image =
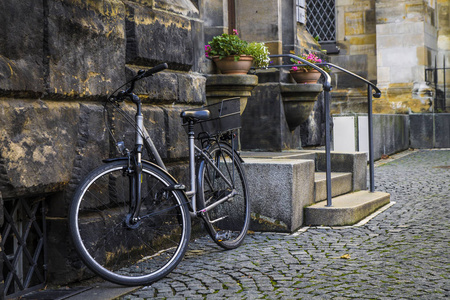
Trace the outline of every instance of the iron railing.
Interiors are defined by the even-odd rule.
[[[434,62],[434,67],[429,68],[425,69],[425,81],[429,84],[433,83],[435,89],[434,98],[433,108],[433,112],[437,113],[438,112],[445,112],[448,110],[447,101],[446,77],[446,73],[450,68],[446,68],[446,59],[443,55],[443,61],[441,69],[437,67],[437,55]],[[439,80],[441,74],[443,80],[441,83]]]
[[[292,58],[295,60],[300,61],[304,64],[269,65],[270,67],[279,68],[290,68],[294,66],[300,67],[306,65],[310,66],[321,73],[324,78],[323,84],[325,113],[325,141],[326,163],[326,178],[327,200],[327,206],[332,207],[331,180],[331,160],[330,139],[331,135],[330,126],[330,107],[331,97],[330,92],[332,88],[331,83],[331,78],[329,74],[320,67],[324,66],[328,66],[346,73],[363,82],[368,85],[368,114],[369,148],[369,162],[370,192],[374,192],[374,159],[373,132],[372,109],[372,97],[378,98],[382,95],[380,91],[376,86],[376,85],[366,79],[343,68],[330,63],[323,63],[313,64],[302,58],[291,54],[284,54],[280,55],[270,55],[271,58]],[[372,93],[374,89],[376,93]]]

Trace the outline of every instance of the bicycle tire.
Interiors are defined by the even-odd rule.
[[[127,161],[121,160],[108,163],[99,167],[87,175],[78,187],[75,193],[70,207],[69,216],[70,233],[76,250],[82,260],[89,269],[99,276],[108,281],[122,285],[133,286],[145,285],[161,279],[171,272],[182,259],[188,246],[191,228],[190,216],[186,197],[183,191],[166,188],[175,184],[175,180],[163,170],[148,163],[143,163],[142,180],[142,205],[139,213],[142,218],[133,229],[126,225],[126,219],[130,209],[130,175],[126,172],[128,165]]]
[[[218,144],[214,143],[208,150],[210,157],[221,171],[234,186],[237,192],[235,196],[204,213],[205,226],[207,231],[213,240],[220,246],[225,249],[234,249],[241,245],[247,233],[250,222],[250,203],[247,183],[242,164],[238,155],[229,145],[222,143]],[[225,181],[209,164],[205,159],[201,159],[198,165],[198,189],[197,204],[200,211],[231,192]],[[234,164],[230,164],[233,159],[234,154]]]

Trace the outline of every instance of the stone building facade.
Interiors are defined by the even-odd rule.
[[[450,0],[429,0],[425,1],[409,0],[395,1],[373,0],[336,0],[336,28],[337,44],[340,49],[340,54],[330,55],[330,61],[346,68],[376,83],[382,91],[382,98],[374,100],[374,113],[416,113],[433,112],[434,100],[434,87],[425,81],[425,69],[433,67],[437,57],[438,67],[443,67],[444,56],[447,67],[449,63],[450,46],[449,39],[449,11]],[[334,112],[343,113],[350,111],[359,112],[361,104],[358,100],[359,94],[356,89],[348,89],[355,87],[356,83],[337,72],[335,76],[340,102],[334,106]],[[439,89],[443,84],[443,77],[441,72]],[[449,98],[444,105],[448,110],[450,105]]]
[[[204,46],[213,36],[236,28],[244,40],[266,42],[272,54],[301,53],[306,50],[320,51],[320,46],[307,31],[301,13],[307,1],[289,0],[261,0],[256,2],[248,0],[42,0],[2,0],[0,7],[0,227],[5,228],[10,221],[19,222],[25,208],[21,208],[9,216],[11,209],[20,199],[32,205],[45,201],[48,259],[48,282],[64,283],[81,278],[80,264],[67,237],[67,208],[73,190],[82,177],[114,152],[108,132],[104,127],[102,101],[136,71],[167,61],[170,68],[139,84],[137,93],[145,100],[144,115],[152,125],[149,131],[170,170],[182,181],[186,167],[187,145],[179,114],[183,108],[205,104],[206,74],[215,72],[213,64],[204,57]],[[424,76],[424,69],[431,64],[435,55],[447,55],[449,51],[449,2],[445,0],[406,0],[398,1],[376,0],[336,0],[337,46],[341,49],[339,54],[329,54],[330,61],[378,83],[384,94],[374,105],[375,112],[396,113],[429,111],[432,104]],[[336,71],[333,112],[360,112],[364,104],[360,97],[364,92],[359,84]],[[0,236],[10,249],[20,247],[12,235]],[[3,277],[7,272],[4,256],[0,254],[0,283],[3,291]],[[288,81],[288,73],[286,69],[274,77],[281,81]],[[319,103],[316,111],[323,111]],[[319,128],[322,121],[318,115]]]

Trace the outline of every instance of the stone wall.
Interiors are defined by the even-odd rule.
[[[450,113],[440,113],[438,114],[410,114],[411,138],[411,148],[423,148],[427,149],[432,148],[450,148]]]
[[[383,97],[375,102],[374,106],[375,112],[385,112],[389,110],[399,113],[418,112],[429,112],[433,104],[428,94],[431,88],[424,84],[425,68],[431,65],[433,59],[436,54],[437,36],[436,10],[435,1],[377,1],[376,5],[378,66],[378,85],[384,90]]]
[[[104,125],[102,101],[139,69],[147,69],[161,62],[167,62],[170,68],[138,84],[136,93],[144,95],[144,115],[155,143],[163,158],[179,179],[183,179],[182,172],[187,154],[186,138],[179,116],[181,110],[190,105],[199,105],[205,102],[205,79],[200,72],[205,68],[203,28],[197,1],[182,0],[128,1],[113,0],[97,1],[65,0],[61,1],[51,0],[38,2],[30,0],[19,1],[7,0],[0,3],[1,24],[0,45],[0,188],[4,201],[19,197],[31,198],[45,195],[48,207],[48,221],[49,279],[51,283],[65,282],[80,278],[79,263],[67,237],[67,207],[73,190],[83,176],[115,151],[110,146],[110,136]],[[118,138],[123,138],[130,128],[124,130]]]

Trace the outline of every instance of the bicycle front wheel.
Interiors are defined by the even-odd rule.
[[[247,233],[250,221],[250,205],[247,184],[242,164],[237,154],[229,145],[221,143],[222,144],[213,144],[208,151],[213,164],[204,159],[199,163],[198,174],[198,199],[197,203],[199,210],[206,209],[204,217],[206,228],[211,237],[217,244],[225,249],[233,249],[241,245]],[[234,196],[217,205],[217,202],[231,194],[233,190],[237,193]]]
[[[128,170],[128,161],[116,161],[101,166],[90,173],[76,190],[70,209],[69,216],[70,231],[76,250],[85,264],[95,273],[106,280],[119,284],[133,286],[149,284],[165,276],[174,269],[182,259],[186,250],[190,236],[191,223],[185,193],[169,188],[176,183],[168,174],[158,168],[147,163],[143,164],[141,183],[142,189],[142,204],[140,208],[137,222],[130,222],[130,216],[135,206],[131,189],[133,177]]]

